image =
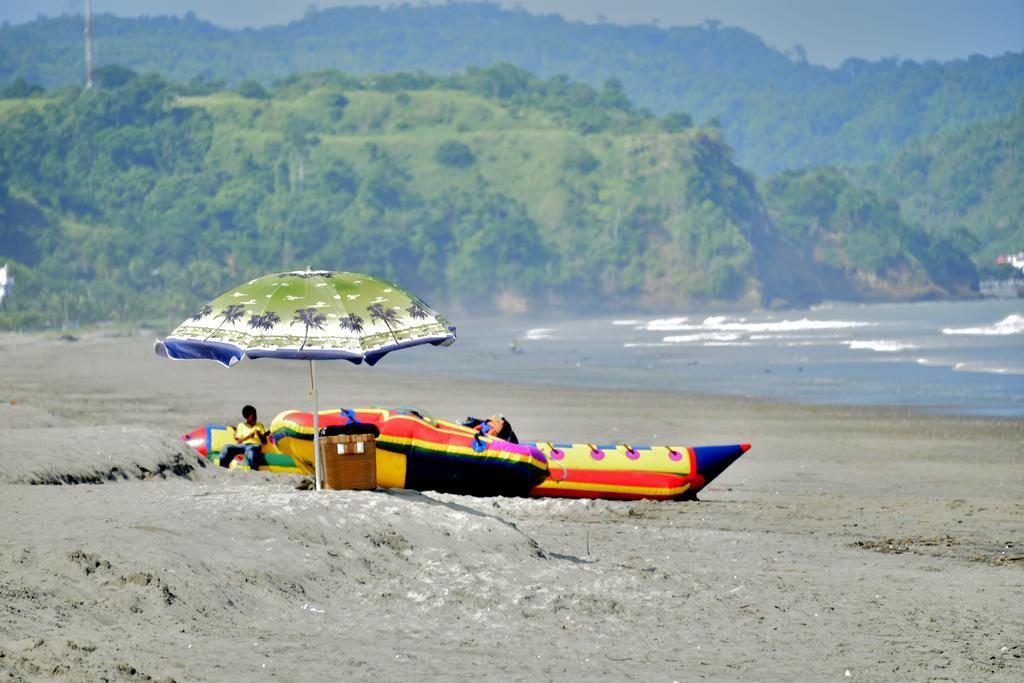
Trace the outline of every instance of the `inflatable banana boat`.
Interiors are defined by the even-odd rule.
[[[389,488],[404,488],[483,496],[493,495],[622,499],[689,499],[749,449],[749,444],[697,447],[662,447],[535,442],[515,444],[489,436],[471,427],[444,420],[435,419],[412,410],[365,409],[320,411],[320,428],[362,423],[375,426],[380,432],[376,446],[378,486]],[[263,449],[267,464],[262,470],[308,474],[313,474],[313,414],[289,410],[277,415],[271,423],[272,442]],[[213,425],[195,430],[182,437],[201,453],[215,458],[224,443],[233,443],[232,428]],[[231,467],[244,467],[244,460],[238,460]]]
[[[548,457],[549,476],[530,493],[534,496],[623,499],[674,499],[691,498],[750,448],[749,444],[718,446],[685,447],[539,443],[535,445]]]
[[[411,411],[376,409],[347,410],[321,411],[319,421],[321,428],[358,423],[373,425],[380,430],[376,443],[378,485],[385,488],[405,488],[484,496],[524,496],[548,476],[547,460],[538,448],[499,440],[453,422],[429,419]],[[313,421],[311,412],[285,411],[274,418],[269,428],[279,450],[290,455],[298,467],[308,474],[313,472]]]

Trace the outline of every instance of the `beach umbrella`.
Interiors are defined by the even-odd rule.
[[[306,269],[263,276],[231,289],[200,308],[154,348],[158,354],[174,359],[210,359],[229,367],[245,358],[276,358],[308,361],[313,398],[314,434],[319,432],[315,361],[342,360],[373,365],[389,352],[424,344],[447,346],[455,341],[455,327],[420,299],[395,283],[356,273]],[[321,457],[318,438],[314,438],[316,489],[321,485]]]

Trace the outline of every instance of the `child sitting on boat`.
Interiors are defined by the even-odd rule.
[[[221,467],[227,467],[237,454],[244,454],[250,469],[257,470],[259,466],[265,464],[262,448],[268,441],[269,433],[262,423],[258,422],[256,409],[250,405],[245,405],[242,410],[243,421],[236,426],[234,433],[234,444],[226,444],[221,447],[219,463]]]

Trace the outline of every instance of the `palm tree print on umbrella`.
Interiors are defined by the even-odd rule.
[[[427,312],[424,309],[419,303],[414,303],[407,309],[406,309],[410,316],[415,319],[426,319],[428,316]]]
[[[206,337],[207,340],[219,331],[224,324],[227,323],[233,324],[243,316],[244,308],[243,304],[231,304],[221,311],[217,317],[223,318],[223,320],[217,328]]]
[[[191,316],[190,315],[190,320],[197,321],[209,315],[213,310],[212,306],[206,304],[197,312]]]
[[[299,309],[295,311],[295,316],[291,324],[295,324],[300,323],[305,325],[305,332],[303,340],[298,350],[303,350],[305,344],[308,340],[308,335],[310,328],[323,331],[326,320],[326,316],[322,314],[318,314],[315,307],[308,307]]]
[[[399,343],[392,327],[392,323],[398,324],[397,315],[393,309],[386,309],[379,303],[373,303],[368,308],[371,319],[382,321],[387,326],[393,337],[396,343]]]
[[[340,323],[340,327],[344,330],[349,330],[355,333],[361,333],[364,327],[364,319],[354,313],[350,313],[349,315],[341,318]]]
[[[282,319],[273,311],[258,315],[252,315],[247,323],[249,327],[262,330],[270,330]]]
[[[268,330],[272,329],[277,323],[281,322],[281,317],[276,313],[271,311],[266,313],[262,316],[263,320],[262,323],[263,329]]]

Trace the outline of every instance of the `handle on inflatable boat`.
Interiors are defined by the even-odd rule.
[[[414,415],[432,426],[435,425],[435,421],[429,413],[415,406],[398,406],[394,411]]]
[[[563,465],[559,463],[557,466],[562,469],[562,476],[556,479],[557,482],[562,482],[568,479],[568,469]],[[549,473],[551,464],[549,461]]]

